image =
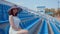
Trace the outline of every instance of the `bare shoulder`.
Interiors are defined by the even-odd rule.
[[[11,15],[9,15],[9,19],[12,19],[14,17]]]
[[[14,17],[11,15],[9,15],[9,17]]]

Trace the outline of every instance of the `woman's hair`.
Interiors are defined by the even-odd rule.
[[[17,16],[18,12],[23,10],[21,9],[23,8],[13,8],[11,9],[10,9],[8,13],[10,14],[8,15],[10,15]],[[14,15],[13,10],[15,9],[16,9],[19,11]]]

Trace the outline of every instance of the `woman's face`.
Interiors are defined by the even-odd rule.
[[[19,11],[17,9],[13,9],[13,13],[15,14]]]

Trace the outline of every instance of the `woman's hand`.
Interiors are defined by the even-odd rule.
[[[13,29],[17,31],[20,31],[22,29],[19,27],[17,28],[16,26],[12,26]]]
[[[12,26],[13,29],[17,31],[19,29],[15,26]]]

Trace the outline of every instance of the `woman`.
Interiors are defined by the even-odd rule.
[[[23,10],[21,8],[13,7],[14,8],[10,9],[9,14],[9,19],[10,25],[9,34],[28,34],[28,31],[26,30],[21,29],[21,27],[19,27],[19,23],[21,22],[19,18],[17,17],[18,11],[18,10],[21,11]]]

